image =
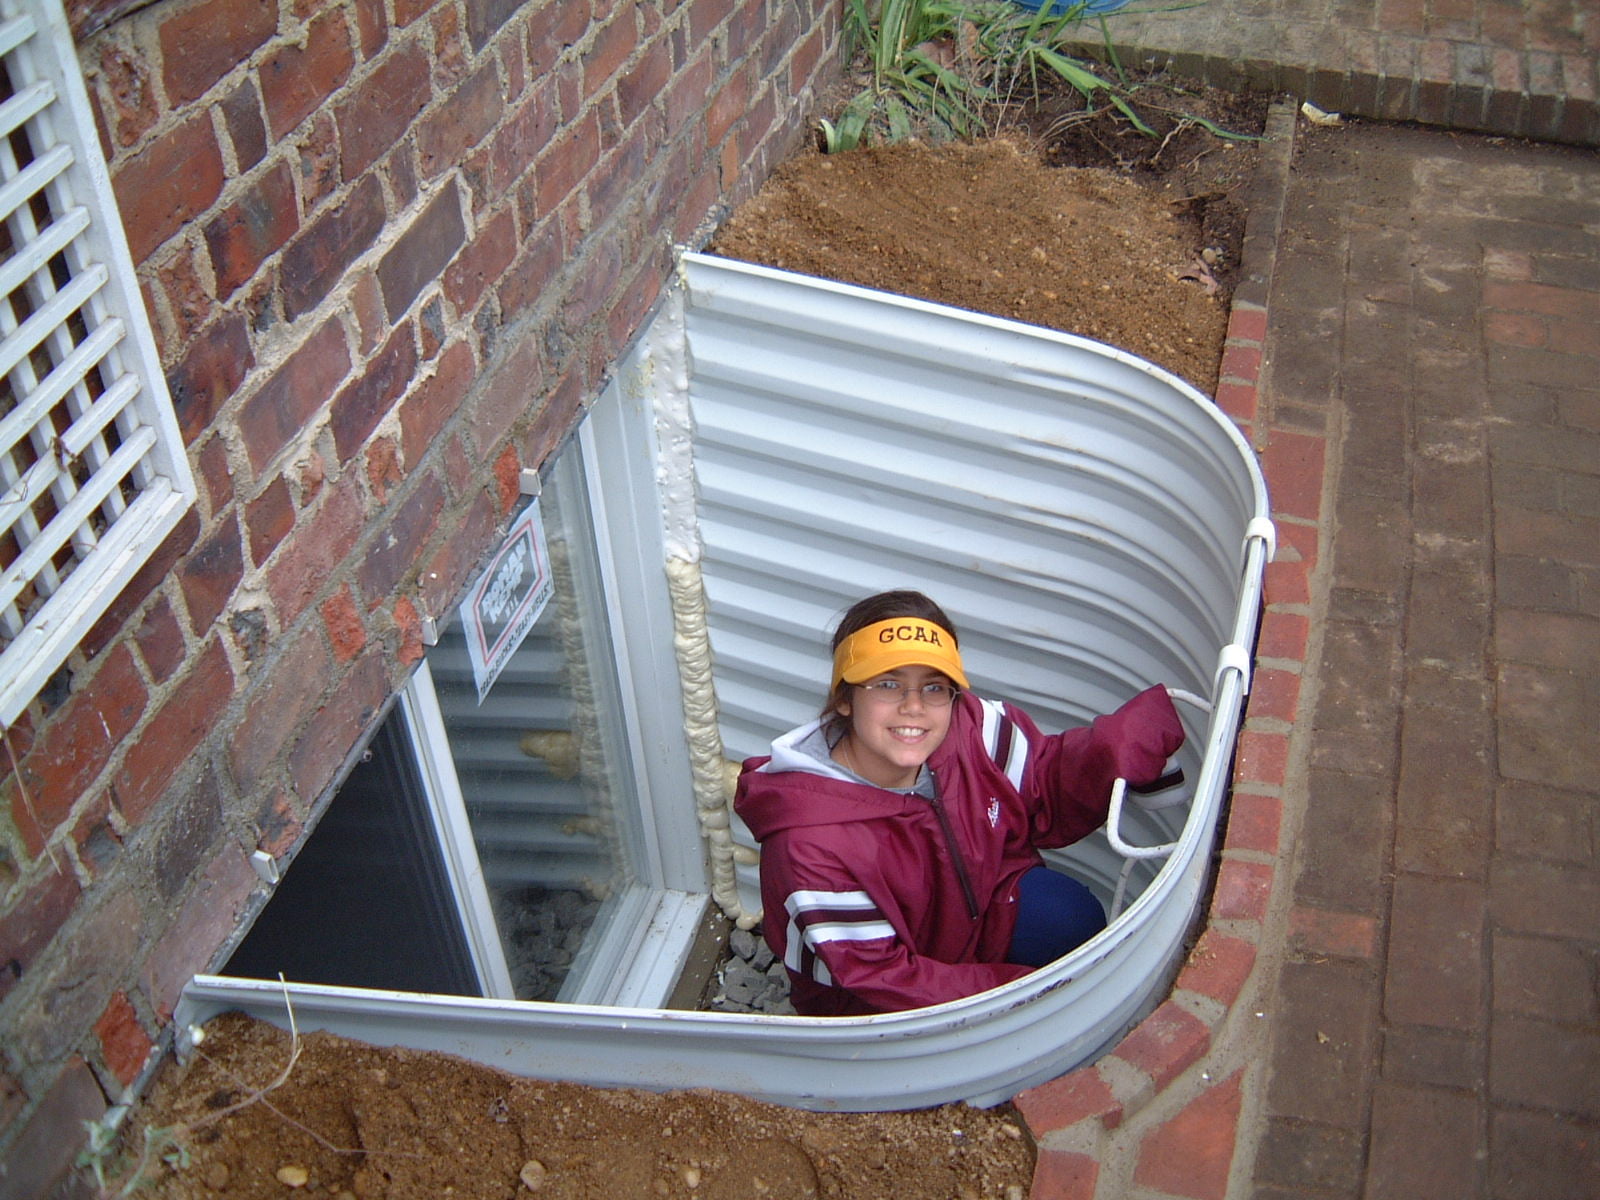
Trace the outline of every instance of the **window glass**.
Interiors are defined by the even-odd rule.
[[[605,604],[600,590],[578,454],[567,452],[538,502],[555,592],[540,617],[480,704],[461,622],[453,622],[427,657],[454,769],[516,998],[557,1000],[574,964],[585,965],[585,947],[612,900],[636,879],[636,787],[624,753],[618,692]]]

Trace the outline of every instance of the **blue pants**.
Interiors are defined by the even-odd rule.
[[[1107,922],[1103,906],[1084,883],[1042,865],[1029,870],[1019,881],[1018,918],[1007,958],[1010,963],[1040,967],[1065,955],[1105,928]]]

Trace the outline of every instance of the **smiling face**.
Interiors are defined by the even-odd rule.
[[[850,687],[836,710],[851,723],[849,731],[832,750],[833,758],[870,782],[883,788],[907,788],[914,785],[920,768],[948,735],[953,705],[931,705],[920,692],[929,683],[950,683],[946,675],[929,667],[913,665],[901,667],[874,677],[865,683],[891,678],[902,685],[898,695],[886,696],[883,692],[860,686]]]

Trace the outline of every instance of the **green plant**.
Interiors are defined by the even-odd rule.
[[[177,1127],[146,1127],[143,1132],[143,1145],[137,1162],[120,1173],[119,1180],[107,1177],[120,1158],[117,1127],[127,1110],[125,1106],[118,1106],[108,1111],[105,1119],[98,1121],[85,1120],[86,1144],[76,1157],[76,1166],[89,1169],[95,1180],[98,1196],[125,1198],[148,1181],[148,1169],[153,1162],[160,1161],[179,1169],[187,1167],[190,1161],[189,1150],[178,1139]]]
[[[836,120],[820,120],[824,151],[832,153],[921,134],[932,138],[972,136],[998,120],[1006,108],[1039,93],[1043,84],[1054,78],[1083,96],[1086,117],[1108,109],[1144,136],[1158,136],[1139,111],[1136,92],[1116,56],[1104,17],[1096,18],[1113,79],[1104,78],[1089,62],[1071,56],[1062,49],[1089,16],[1085,0],[1047,0],[1039,10],[1026,10],[1001,0],[847,0],[844,24],[846,57],[863,63],[864,86],[843,106]],[[1184,116],[1219,137],[1238,137],[1203,118]]]
[[[854,149],[875,135],[881,140],[896,141],[920,130],[968,137],[980,127],[980,109],[991,97],[989,90],[970,73],[956,70],[944,51],[959,41],[972,6],[962,0],[879,0],[874,12],[865,0],[847,0],[843,30],[847,57],[864,56],[870,73],[866,86],[846,104],[837,123],[824,119],[821,123],[827,152]]]

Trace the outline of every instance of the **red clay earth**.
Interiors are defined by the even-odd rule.
[[[191,1067],[167,1070],[130,1125],[135,1146],[143,1129],[169,1130],[185,1150],[147,1168],[144,1195],[174,1199],[206,1196],[426,1200],[536,1196],[599,1200],[644,1196],[1022,1199],[1031,1183],[1033,1150],[1014,1112],[951,1107],[899,1114],[810,1114],[703,1091],[664,1095],[525,1080],[442,1055],[368,1048],[320,1033],[303,1037],[291,1067],[288,1034],[234,1015],[216,1019]],[[1167,115],[1156,140],[1139,137],[1108,121],[1083,121],[1068,99],[1033,109],[1009,137],[970,145],[912,144],[828,158],[807,152],[784,166],[763,192],[734,214],[712,245],[715,252],[1037,323],[1106,341],[1159,363],[1209,393],[1216,381],[1255,151],[1250,144],[1221,142],[1179,115]],[[1170,104],[1258,131],[1265,104],[1184,94]]]

